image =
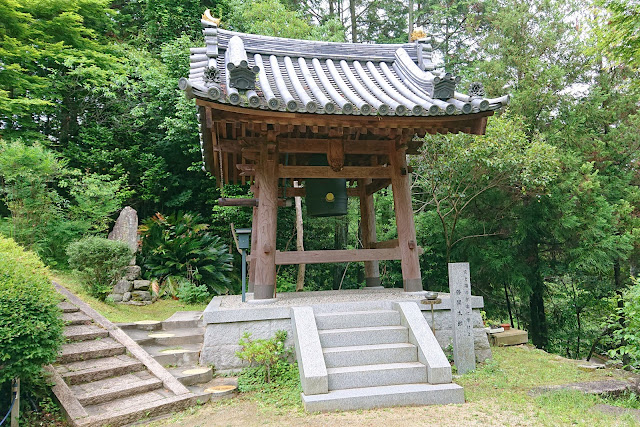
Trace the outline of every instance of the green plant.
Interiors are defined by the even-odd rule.
[[[624,319],[624,326],[613,332],[614,337],[620,340],[622,344],[616,348],[610,351],[610,355],[621,359],[628,358],[629,364],[635,367],[640,366],[640,280],[633,278],[633,284],[623,293],[623,307],[620,308],[618,315]]]
[[[158,213],[150,219],[144,222],[139,228],[142,236],[141,257],[141,263],[147,277],[158,277],[163,281],[168,277],[175,276],[184,278],[197,285],[206,286],[210,293],[221,294],[227,293],[229,280],[226,273],[231,271],[232,256],[228,253],[227,248],[218,237],[209,232],[207,224],[202,223],[200,215],[187,213],[167,216]]]
[[[52,286],[48,271],[42,262],[34,253],[26,251],[12,240],[0,237],[0,385],[16,377],[28,379],[40,375],[42,365],[52,363],[56,358],[63,339],[61,314],[57,306],[60,299]]]
[[[197,285],[186,280],[180,283],[177,295],[179,299],[187,303],[192,304],[208,301],[212,297],[205,285]]]
[[[245,332],[238,343],[242,348],[240,351],[236,352],[236,356],[245,361],[249,362],[250,366],[263,368],[264,376],[267,383],[270,383],[272,378],[272,368],[279,362],[287,361],[292,352],[290,348],[285,348],[285,343],[287,336],[287,331],[280,330],[275,333],[275,336],[269,339],[259,339],[251,340],[251,332]]]
[[[67,251],[70,266],[78,272],[88,293],[93,296],[102,300],[110,293],[112,284],[120,278],[122,269],[129,263],[133,255],[126,243],[98,237],[86,237],[69,245]]]

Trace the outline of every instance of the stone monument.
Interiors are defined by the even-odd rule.
[[[467,372],[475,370],[475,361],[474,336],[472,318],[470,271],[468,263],[449,263],[448,266],[450,293],[452,305],[453,333],[453,342],[454,362],[457,368],[458,373],[463,374]]]
[[[139,280],[140,276],[141,268],[136,265],[136,259],[134,254],[129,266],[125,268],[123,276],[114,286],[112,293],[107,296],[115,302],[139,305],[150,304],[152,301],[152,294],[150,288],[150,281],[146,280]],[[136,210],[128,206],[123,208],[112,230],[107,237],[111,240],[116,240],[124,242],[135,252],[138,248],[138,218]]]

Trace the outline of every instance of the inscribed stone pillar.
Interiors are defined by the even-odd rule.
[[[398,232],[398,239],[401,256],[401,264],[403,279],[404,292],[418,292],[423,290],[418,254],[415,225],[413,216],[411,196],[410,179],[410,175],[407,168],[406,157],[406,148],[396,149],[395,141],[390,141],[390,152],[389,156],[391,161],[392,187],[396,220]]]
[[[471,291],[469,263],[448,263],[450,294],[452,309],[452,319],[454,362],[460,375],[475,370],[475,361],[474,336],[472,320]]]
[[[374,205],[373,195],[366,192],[366,186],[372,182],[371,178],[358,180],[358,184],[360,203],[360,208],[361,222],[360,220],[363,248],[368,249],[372,248],[372,244],[377,241],[375,212]],[[381,283],[379,275],[379,261],[364,261],[366,287],[380,287]]]
[[[126,207],[122,209],[116,221],[112,230],[108,235],[108,239],[112,240],[121,241],[127,244],[134,254],[138,248],[138,236],[137,232],[138,228],[138,218],[136,210],[127,205]],[[130,262],[130,265],[135,265],[135,255]]]

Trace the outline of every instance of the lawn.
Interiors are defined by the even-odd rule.
[[[119,304],[103,302],[88,295],[78,280],[71,274],[66,272],[54,271],[53,276],[55,281],[79,297],[97,311],[114,323],[122,323],[133,322],[143,320],[165,320],[177,311],[203,311],[207,304],[186,304],[178,300],[166,299],[161,299],[152,304],[144,306],[140,306],[124,304]]]
[[[290,398],[292,390],[282,390],[265,394],[255,392],[242,394],[231,400],[210,403],[175,414],[169,417],[146,425],[155,427],[177,425],[192,427],[212,425],[235,426],[271,425],[284,426],[302,425],[310,426],[345,425],[369,426],[424,425],[541,425],[625,426],[640,425],[629,415],[612,415],[601,413],[594,407],[598,404],[610,402],[598,397],[585,395],[579,392],[560,391],[537,395],[530,393],[531,389],[539,386],[625,377],[628,373],[616,370],[600,370],[590,373],[577,369],[579,362],[566,359],[527,347],[493,348],[494,359],[483,365],[475,372],[458,377],[455,381],[465,388],[466,404],[456,405],[420,407],[404,407],[322,414],[306,414],[298,400]]]

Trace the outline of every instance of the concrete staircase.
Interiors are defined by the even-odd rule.
[[[67,299],[59,304],[66,322],[64,333],[66,341],[55,364],[45,367],[50,373],[55,384],[52,389],[73,426],[119,426],[180,410],[208,400],[209,395],[191,392],[117,327],[61,286],[56,285],[57,290]]]
[[[199,366],[199,360],[205,331],[202,319],[202,312],[190,311],[188,312],[177,312],[165,321],[143,321],[117,325],[123,330],[158,362],[162,365],[176,378],[191,391],[195,393],[212,393],[214,389],[217,396],[222,396],[224,388],[215,388],[219,386],[230,386],[235,385],[235,380],[231,378],[223,378],[213,379],[213,372],[211,366]]]
[[[451,382],[451,368],[422,314],[415,303],[381,303],[362,303],[336,304],[314,307],[298,307],[292,309],[292,324],[303,389],[302,398],[307,411],[325,411],[365,409],[380,407],[457,403],[464,403],[464,393],[461,387]]]

